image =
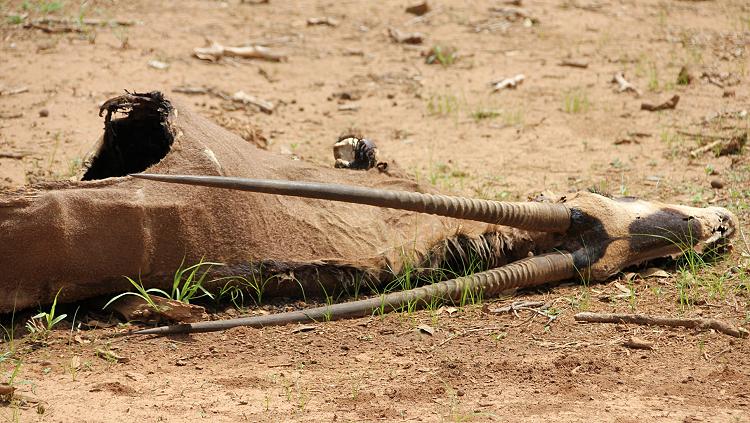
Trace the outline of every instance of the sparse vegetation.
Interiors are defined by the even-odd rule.
[[[565,113],[574,114],[584,113],[588,111],[591,106],[588,95],[584,90],[578,89],[574,89],[566,92],[563,97],[563,110]]]
[[[173,278],[171,291],[167,292],[158,288],[153,288],[145,289],[140,277],[137,282],[131,278],[126,276],[125,277],[136,290],[136,292],[125,292],[114,297],[104,305],[104,309],[112,303],[125,296],[131,295],[139,297],[149,304],[154,310],[159,310],[158,306],[150,295],[155,294],[168,299],[181,302],[188,304],[193,300],[205,297],[213,299],[215,297],[203,286],[212,266],[223,266],[223,263],[205,262],[202,258],[199,262],[191,266],[184,267],[184,260],[180,265]]]
[[[33,338],[43,340],[47,338],[54,327],[68,316],[65,314],[57,315],[56,312],[57,301],[61,290],[59,290],[55,296],[49,312],[40,312],[32,317],[26,324],[26,327],[30,334]]]

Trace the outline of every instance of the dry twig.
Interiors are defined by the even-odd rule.
[[[404,32],[392,27],[388,27],[388,33],[391,39],[397,43],[412,44],[422,44],[425,38],[423,34],[419,32],[412,32],[410,33]]]
[[[588,67],[588,62],[582,61],[583,60],[563,59],[559,64],[559,66],[563,66],[570,67],[585,69]]]
[[[622,92],[629,91],[635,93],[638,98],[641,94],[641,91],[632,84],[625,79],[623,72],[619,71],[614,74],[612,81],[618,84],[618,92]]]
[[[502,90],[507,88],[514,89],[524,81],[526,75],[519,74],[510,78],[506,78],[499,81],[494,81],[491,83],[493,87],[493,91],[497,91]]]
[[[675,95],[668,100],[660,104],[653,104],[645,102],[641,104],[641,110],[652,111],[659,111],[663,110],[674,109],[678,103],[680,98],[679,95]]]
[[[275,105],[270,102],[256,97],[246,93],[243,91],[238,91],[231,96],[232,101],[239,102],[245,104],[249,104],[253,105],[257,107],[263,112],[269,114],[273,112]]]
[[[312,26],[323,25],[333,27],[339,26],[339,22],[337,19],[330,17],[314,17],[312,18],[308,18],[307,23],[308,26]]]
[[[209,47],[195,48],[193,53],[198,59],[213,61],[217,61],[223,57],[236,57],[250,59],[259,59],[278,62],[286,59],[286,55],[282,53],[276,52],[266,47],[258,45],[251,46],[237,47],[224,46],[218,43],[214,42]]]
[[[20,87],[16,88],[12,88],[3,90],[0,90],[0,96],[7,96],[19,94],[24,93],[29,91],[29,87]]]
[[[601,313],[584,312],[574,315],[574,319],[579,322],[600,323],[626,323],[651,326],[661,326],[693,328],[699,330],[713,329],[718,332],[735,337],[744,338],[748,337],[748,331],[740,327],[736,327],[718,320],[709,318],[678,318],[655,316],[640,314],[608,313]]]

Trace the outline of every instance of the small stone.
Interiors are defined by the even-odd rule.
[[[724,188],[724,184],[721,180],[717,179],[714,179],[710,181],[710,183],[711,187],[715,189],[720,189]]]
[[[723,92],[723,96],[724,98],[735,97],[735,91],[733,90],[724,90]]]
[[[39,112],[39,116],[45,118],[49,116],[49,110],[47,109],[41,109]]]
[[[456,391],[456,395],[460,397],[463,397],[465,394],[466,393],[462,390],[460,389]]]

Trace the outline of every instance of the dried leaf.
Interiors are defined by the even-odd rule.
[[[431,336],[434,335],[435,329],[428,325],[424,324],[420,324],[417,328],[419,332],[427,334]]]
[[[648,278],[654,277],[659,278],[668,278],[672,276],[667,272],[661,269],[657,268],[649,268],[641,272],[639,272],[639,276],[645,279]]]
[[[312,331],[316,329],[317,327],[318,326],[310,325],[302,325],[295,327],[291,332],[292,334],[296,333]]]

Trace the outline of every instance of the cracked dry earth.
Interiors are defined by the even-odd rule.
[[[126,89],[144,91],[197,87],[230,94],[240,90],[275,104],[270,114],[209,94],[172,93],[215,121],[274,152],[332,167],[331,146],[339,134],[354,126],[376,141],[384,161],[452,193],[498,199],[524,199],[539,192],[595,188],[603,192],[692,205],[716,204],[730,208],[747,228],[750,171],[746,152],[692,151],[718,137],[739,138],[748,131],[750,5],[742,1],[608,1],[604,0],[522,1],[531,20],[492,10],[509,6],[501,1],[431,1],[434,12],[420,19],[404,11],[410,2],[315,1],[252,3],[193,0],[178,2],[0,0],[0,187],[12,187],[43,180],[71,178],[102,129],[96,112],[100,103]],[[552,323],[528,313],[494,315],[481,311],[516,299],[488,299],[481,305],[319,324],[311,328],[234,329],[226,332],[167,338],[108,338],[118,327],[88,328],[107,318],[93,308],[82,308],[71,333],[74,305],[64,306],[68,316],[41,345],[25,335],[24,323],[33,310],[2,317],[4,328],[15,326],[13,343],[5,340],[0,351],[0,382],[6,382],[20,362],[14,381],[17,396],[0,404],[0,421],[478,421],[750,421],[750,363],[748,342],[715,333],[655,327],[574,323],[572,315],[583,310],[712,317],[748,327],[748,248],[741,235],[723,261],[694,275],[666,261],[659,277],[624,277],[588,287],[573,282],[517,294],[525,300],[549,301],[557,317]],[[232,46],[259,40],[289,57],[281,63],[236,59],[208,63],[191,56],[208,39]],[[135,26],[71,26],[76,32],[47,32],[28,25],[46,14],[58,18],[138,21]],[[427,65],[422,53],[435,45],[457,49],[454,63]],[[400,45],[389,38],[388,27],[424,34],[423,45]],[[490,82],[524,73],[526,79],[516,88],[492,93]],[[676,110],[640,111],[641,102],[661,103],[678,94]],[[619,71],[643,93],[619,92],[611,77]],[[622,346],[633,335],[653,343],[653,350],[634,350]],[[334,17],[338,25],[307,25],[308,18]],[[691,83],[681,86],[677,78],[683,65],[689,69]],[[238,313],[226,304],[212,318],[225,318]],[[565,60],[586,62],[587,68],[559,66]],[[276,312],[286,308],[280,300],[261,309]],[[168,65],[164,70],[148,65],[154,61]]]

